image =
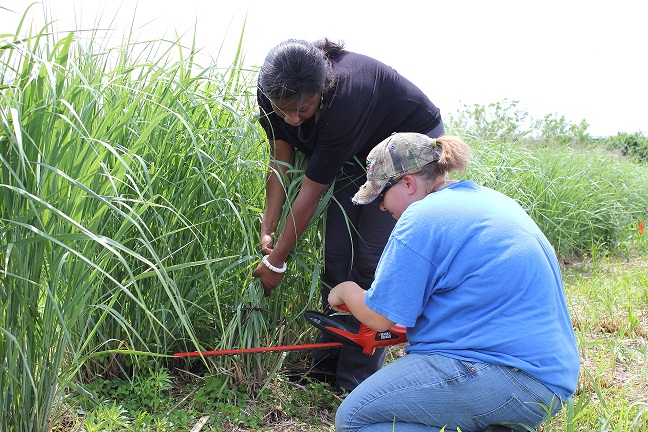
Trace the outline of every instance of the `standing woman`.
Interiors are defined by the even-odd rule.
[[[320,199],[334,181],[334,198],[327,210],[324,246],[325,261],[322,292],[322,298],[325,306],[330,288],[344,281],[352,280],[365,290],[371,286],[376,266],[395,221],[377,205],[353,206],[351,199],[366,179],[364,162],[370,150],[394,132],[417,132],[436,138],[444,133],[440,111],[421,90],[390,67],[372,58],[344,50],[342,45],[324,39],[314,43],[291,39],[281,43],[269,52],[259,74],[257,97],[261,115],[260,122],[267,135],[271,150],[266,189],[266,202],[260,232],[261,250],[265,257],[252,274],[260,279],[267,296],[281,281],[289,254],[313,217]],[[320,367],[335,374],[339,386],[350,391],[384,364],[385,350],[380,348],[372,357],[348,348],[312,353]],[[295,150],[305,153],[309,158],[301,188],[293,203],[283,231],[273,240],[286,198],[282,179],[293,160]]]

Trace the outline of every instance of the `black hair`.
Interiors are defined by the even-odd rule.
[[[259,74],[259,85],[264,95],[272,100],[288,101],[311,96],[322,91],[326,92],[333,86],[335,79],[330,62],[332,58],[339,56],[344,47],[344,43],[334,43],[325,38],[312,43],[303,40],[289,39],[274,47],[267,55]]]

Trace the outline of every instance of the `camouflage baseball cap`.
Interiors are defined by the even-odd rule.
[[[368,204],[376,199],[386,186],[389,180],[408,174],[416,172],[422,167],[428,164],[440,160],[442,149],[437,144],[435,139],[431,138],[426,135],[417,133],[394,133],[371,150],[366,160],[367,176],[367,181],[359,190],[352,199],[353,204]]]

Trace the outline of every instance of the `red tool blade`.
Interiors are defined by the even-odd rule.
[[[230,349],[220,350],[185,352],[175,353],[173,357],[199,357],[221,355],[249,354],[279,351],[288,351],[323,348],[339,347],[345,345],[369,355],[374,354],[375,348],[407,343],[406,327],[399,325],[395,325],[385,332],[378,332],[361,323],[357,330],[334,316],[314,311],[305,311],[305,315],[308,321],[336,341],[330,342],[308,344],[264,347]],[[343,309],[348,311],[347,305],[339,305]]]
[[[203,351],[185,352],[181,352],[173,354],[174,357],[199,357],[223,355],[250,354],[281,351],[292,351],[309,349],[326,348],[339,347],[345,345],[340,342],[327,342],[325,343],[317,343],[296,345],[276,346],[249,348],[244,348],[220,350]]]

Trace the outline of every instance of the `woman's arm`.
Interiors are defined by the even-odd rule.
[[[288,142],[280,140],[270,141],[271,151],[271,158],[269,163],[266,184],[266,189],[265,210],[262,217],[260,236],[261,250],[264,255],[269,255],[272,251],[274,245],[272,235],[275,231],[281,216],[282,209],[286,199],[285,190],[285,183],[287,179],[286,173],[293,162],[294,150],[292,146]]]
[[[281,214],[281,207],[285,201],[285,195],[283,187],[277,178],[271,174],[269,178],[266,194],[266,201],[276,198],[281,198],[281,204],[266,202],[266,213],[263,218],[261,234],[262,250],[267,256],[268,262],[276,267],[281,268],[300,237],[308,226],[316,210],[320,200],[330,185],[317,183],[307,178],[303,180],[300,190],[292,206],[283,230],[273,247],[271,235],[276,228]],[[271,291],[282,281],[283,273],[273,272],[261,262],[254,271],[253,276],[260,278],[266,295],[270,295]],[[283,144],[290,145],[282,141],[275,141],[278,156],[283,150]]]
[[[281,266],[285,261],[299,239],[309,224],[316,210],[320,200],[330,185],[317,183],[307,178],[304,178],[299,192],[295,200],[287,217],[286,223],[284,228],[276,243],[275,247],[268,258],[272,264]]]
[[[365,303],[366,291],[354,282],[348,281],[337,285],[330,291],[328,299],[329,304],[334,310],[343,311],[338,306],[345,303],[350,312],[360,321],[371,329],[381,332],[387,330],[396,324],[383,315],[372,310]]]

